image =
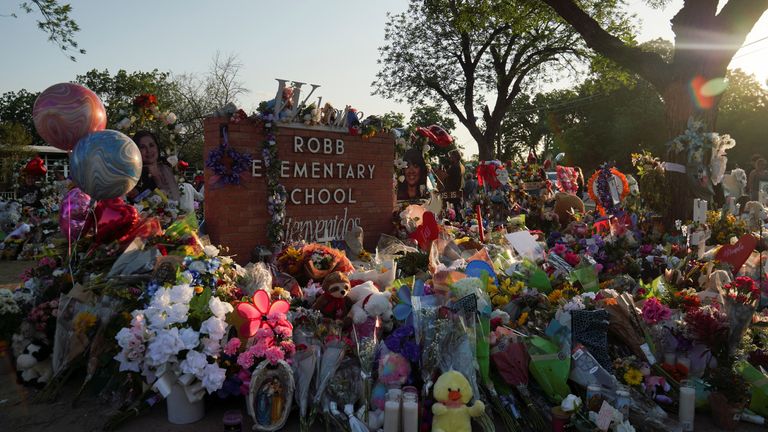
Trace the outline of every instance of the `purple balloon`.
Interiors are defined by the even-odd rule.
[[[87,219],[88,209],[91,197],[78,188],[73,188],[67,193],[62,201],[60,208],[59,221],[61,232],[70,243],[75,242],[79,236]]]

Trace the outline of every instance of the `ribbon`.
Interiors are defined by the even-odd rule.
[[[177,367],[171,368],[164,364],[158,368],[156,375],[158,376],[157,380],[153,383],[152,388],[161,394],[163,398],[167,398],[170,394],[173,388],[176,383],[180,384],[183,389],[188,400],[192,403],[201,400],[205,394],[202,383],[192,374],[181,374]]]

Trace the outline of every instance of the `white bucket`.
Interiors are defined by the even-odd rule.
[[[171,391],[166,399],[167,403],[167,417],[169,422],[175,424],[187,424],[196,422],[203,418],[205,413],[204,408],[204,399],[194,402],[190,402],[183,387],[179,383],[175,383]]]

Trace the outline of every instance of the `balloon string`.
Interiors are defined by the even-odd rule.
[[[75,254],[77,250],[77,246],[83,234],[87,230],[81,229],[76,240],[75,239],[75,244],[69,256],[68,265],[69,273],[72,278],[74,284],[74,272],[72,266],[72,261]],[[95,213],[96,199],[91,199],[88,207],[88,211],[86,217],[86,222],[91,215],[93,215],[94,223],[94,234],[97,229],[97,221]],[[84,224],[84,228],[85,226],[88,224]]]

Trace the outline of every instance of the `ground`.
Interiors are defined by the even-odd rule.
[[[73,397],[82,381],[82,376],[73,377],[62,392],[62,397],[56,402],[49,404],[37,404],[30,402],[30,397],[36,391],[17,384],[8,359],[0,356],[0,431],[48,432],[73,431],[99,431],[111,413],[106,402],[96,398],[84,398],[73,406]],[[190,425],[172,425],[166,419],[165,403],[160,403],[142,415],[127,422],[118,430],[124,432],[179,432],[207,430],[212,431],[223,429],[222,418],[225,411],[233,409],[241,411],[244,417],[243,431],[250,430],[252,422],[247,417],[245,407],[240,403],[233,401],[228,403],[224,402],[206,406],[206,415],[202,420]],[[22,261],[0,261],[0,288],[14,288],[18,283],[18,276],[33,263]],[[712,424],[707,415],[697,413],[696,424],[696,431],[719,431]],[[283,431],[294,432],[299,430],[297,417],[295,411]],[[764,428],[742,422],[737,430],[747,432],[764,430]],[[322,431],[323,427],[317,427],[312,431]],[[497,424],[497,431],[503,431],[502,427]]]

